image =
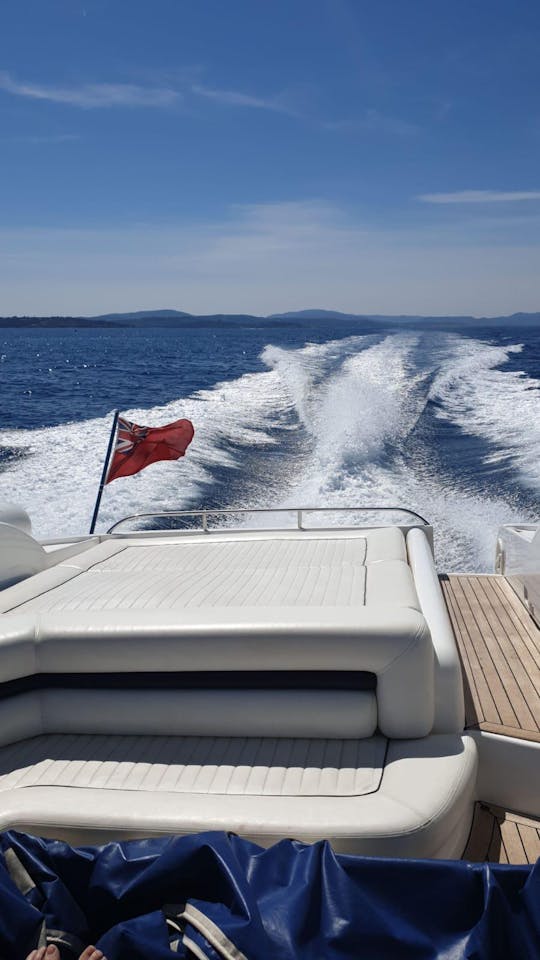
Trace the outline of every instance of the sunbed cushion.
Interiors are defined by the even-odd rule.
[[[256,541],[168,544],[124,547],[102,559],[97,558],[98,550],[93,550],[81,558],[81,569],[78,576],[17,605],[19,612],[32,611],[127,609],[180,609],[191,606],[200,607],[260,605],[339,606],[364,605],[366,570],[364,563],[367,543],[364,538],[351,539]]]
[[[71,736],[65,735],[40,736],[0,749],[0,808],[2,791],[15,787],[53,786],[92,789],[152,791],[158,793],[205,794],[263,797],[292,796],[362,796],[378,789],[384,764],[386,740],[380,736],[362,740],[232,737],[204,737],[81,735]]]
[[[389,744],[381,779],[378,756],[343,755],[346,766],[333,754],[327,767],[323,746],[306,743],[298,755],[298,772],[273,765],[267,754],[251,753],[251,760],[261,761],[258,773],[229,764],[222,752],[223,763],[212,763],[212,746],[208,745],[209,769],[202,774],[173,762],[186,745],[153,739],[137,748],[124,738],[53,737],[28,741],[26,753],[8,747],[0,751],[0,768],[4,774],[0,792],[0,829],[15,828],[50,836],[60,836],[77,843],[160,833],[185,834],[211,829],[231,830],[267,846],[286,836],[310,842],[328,837],[337,851],[363,855],[405,857],[461,857],[472,820],[477,759],[474,741],[469,737],[443,735]],[[348,791],[375,787],[375,792],[354,795]],[[364,740],[360,750],[370,749]]]
[[[293,539],[277,535],[271,539],[214,540],[194,541],[187,539],[180,543],[142,544],[127,546],[101,563],[101,569],[135,572],[150,571],[190,573],[195,572],[203,574],[225,567],[229,570],[249,574],[252,570],[301,569],[308,568],[317,569],[347,565],[364,565],[366,557],[366,539],[364,535],[346,538],[342,536],[326,537],[300,535]]]
[[[126,572],[115,570],[102,571],[100,566],[19,606],[20,612],[35,611],[152,610],[182,610],[188,607],[209,608],[263,605],[310,606],[343,606],[364,605],[366,567],[350,565],[334,568],[298,567],[292,570],[287,567],[277,568],[255,568],[243,572],[226,566],[210,570],[205,574],[197,570],[176,573],[148,571]]]
[[[409,566],[402,560],[379,561],[365,565],[366,540],[358,539],[279,541],[279,551],[271,540],[222,543],[192,543],[164,545],[130,546],[111,552],[101,560],[96,555],[100,547],[82,557],[78,576],[72,563],[63,564],[43,582],[35,584],[36,592],[31,596],[31,582],[11,598],[12,606],[5,606],[9,599],[3,598],[5,611],[30,612],[121,610],[182,610],[187,607],[209,608],[216,607],[271,606],[354,607],[366,604],[407,606],[420,609]]]

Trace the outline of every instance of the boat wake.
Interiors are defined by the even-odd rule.
[[[405,505],[428,517],[435,527],[438,564],[442,569],[491,569],[496,528],[502,523],[528,518],[540,480],[540,467],[536,456],[540,430],[539,382],[504,365],[521,348],[519,344],[502,347],[455,334],[396,333],[346,337],[293,350],[270,344],[262,352],[263,369],[157,407],[122,411],[132,420],[152,426],[189,416],[197,431],[187,457],[175,463],[157,463],[135,477],[117,480],[105,490],[98,529],[104,530],[123,515],[151,510],[194,509],[204,506],[314,506]],[[87,531],[111,422],[111,416],[42,429],[5,431],[1,446],[10,452],[0,476],[0,499],[12,499],[29,507],[37,536],[63,536]]]

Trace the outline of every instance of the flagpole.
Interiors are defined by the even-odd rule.
[[[112,451],[116,434],[116,431],[120,410],[115,410],[108,446],[96,500],[90,528],[89,533],[93,535],[99,512],[102,495],[106,480]]]

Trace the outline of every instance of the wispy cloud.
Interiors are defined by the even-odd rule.
[[[198,222],[130,224],[88,230],[0,229],[0,279],[5,313],[100,313],[126,308],[126,289],[133,305],[142,310],[164,302],[193,312],[214,313],[223,311],[269,313],[284,309],[303,309],[309,303],[360,313],[469,314],[485,315],[537,309],[539,300],[538,260],[540,251],[536,232],[532,242],[524,244],[521,231],[506,235],[499,246],[482,234],[472,237],[468,226],[459,234],[438,228],[429,232],[414,228],[397,231],[370,227],[347,212],[322,201],[288,201],[235,207],[215,220]]]
[[[178,102],[182,96],[177,90],[165,87],[149,87],[133,84],[118,84],[104,83],[65,87],[50,86],[45,84],[21,82],[15,79],[7,72],[0,72],[0,89],[11,94],[32,99],[54,102],[88,109],[97,108],[124,107],[163,107],[170,106]]]
[[[367,109],[361,115],[350,119],[334,121],[326,121],[317,116],[317,112],[310,103],[313,90],[307,85],[285,90],[273,96],[263,97],[242,92],[206,86],[201,84],[192,84],[191,93],[226,106],[250,108],[274,112],[309,121],[325,129],[338,132],[345,131],[362,131],[400,137],[415,135],[419,129],[417,125],[401,118],[385,114],[375,109]]]
[[[418,126],[402,118],[382,113],[375,109],[368,109],[350,120],[324,121],[313,104],[314,88],[309,84],[299,84],[268,96],[193,82],[186,75],[160,83],[98,83],[70,84],[65,86],[19,80],[7,71],[0,71],[0,91],[19,97],[87,109],[112,108],[166,108],[185,103],[188,99],[210,102],[224,107],[267,111],[312,123],[324,129],[336,131],[360,131],[396,137],[406,137],[418,133]],[[41,140],[37,138],[28,142],[53,142],[54,138]]]
[[[441,204],[486,203],[508,202],[523,201],[540,201],[540,190],[524,191],[503,191],[481,190],[465,190],[455,192],[426,194],[420,195],[416,199],[424,203]]]
[[[293,102],[294,98],[285,91],[271,97],[265,97],[237,91],[196,84],[186,87],[184,93],[172,86],[155,86],[127,83],[89,83],[80,85],[60,86],[16,80],[9,72],[0,71],[0,90],[13,95],[38,100],[53,102],[87,109],[119,107],[168,107],[183,101],[187,93],[225,106],[266,110],[298,117],[299,111]]]
[[[191,89],[194,94],[228,106],[239,107],[245,107],[266,110],[297,116],[297,112],[284,94],[280,94],[270,98],[256,96],[237,91],[208,87],[198,84],[194,84]]]

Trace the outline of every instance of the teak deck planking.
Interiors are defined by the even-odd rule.
[[[469,840],[462,859],[477,862],[489,861],[493,863],[520,864],[535,863],[540,854],[540,820],[516,814],[498,807],[478,802],[475,806],[473,822]]]
[[[450,575],[439,578],[458,645],[464,676],[466,727],[532,741],[540,742],[540,631],[504,577],[497,575]]]

